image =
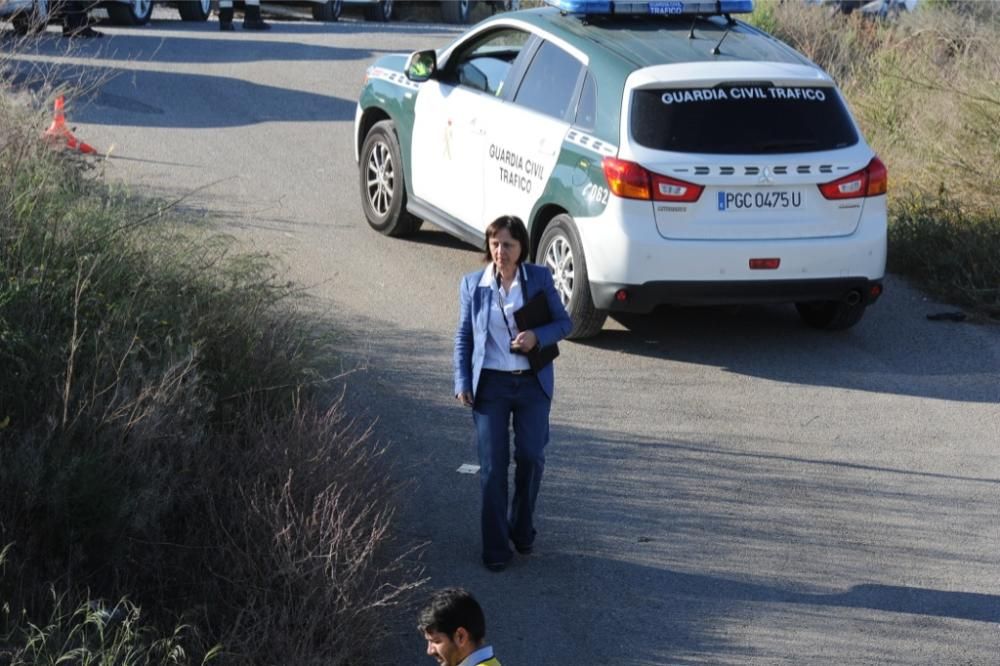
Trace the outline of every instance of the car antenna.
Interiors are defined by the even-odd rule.
[[[720,55],[720,47],[725,39],[730,33],[730,28],[728,25],[724,33],[717,44],[713,48],[710,53],[713,55]]]
[[[689,33],[688,38],[691,39],[695,39],[696,37],[694,31],[695,26],[700,16],[695,15],[692,22]]]

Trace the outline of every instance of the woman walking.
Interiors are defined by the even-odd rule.
[[[486,230],[485,257],[488,267],[464,276],[460,285],[460,316],[455,338],[455,397],[464,405],[471,406],[476,430],[482,494],[481,526],[483,563],[492,571],[502,571],[513,556],[511,545],[523,555],[533,551],[535,535],[533,514],[544,467],[544,450],[549,438],[549,413],[555,384],[552,363],[533,369],[528,355],[555,344],[569,333],[573,325],[563,306],[547,268],[524,263],[529,251],[529,238],[522,220],[506,215],[494,221]],[[515,313],[541,293],[548,308],[550,321],[527,330],[518,330]],[[514,431],[515,487],[513,500],[508,507],[508,474],[511,423]]]

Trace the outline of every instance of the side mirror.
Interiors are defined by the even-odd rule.
[[[406,64],[405,71],[407,78],[416,82],[422,82],[432,78],[437,69],[436,54],[435,50],[426,50],[412,53],[409,57]]]

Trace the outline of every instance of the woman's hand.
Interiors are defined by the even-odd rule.
[[[456,395],[456,399],[458,400],[465,406],[471,407],[473,404],[473,396],[471,392],[463,392]]]
[[[522,352],[527,352],[535,348],[538,343],[537,335],[532,330],[527,330],[519,333],[513,340],[513,346],[518,350]]]

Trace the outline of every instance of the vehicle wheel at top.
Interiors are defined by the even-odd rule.
[[[406,211],[406,192],[399,147],[392,121],[386,120],[375,124],[367,135],[361,151],[359,167],[359,178],[363,210],[370,226],[377,231],[389,236],[399,237],[412,234],[420,227],[421,221]]]
[[[607,317],[607,311],[598,309],[593,304],[584,254],[574,221],[569,215],[561,214],[554,217],[542,234],[536,256],[536,263],[546,266],[552,274],[556,289],[573,323],[573,329],[567,337],[578,339],[592,337],[600,332]]]
[[[343,11],[343,0],[326,0],[328,1],[312,4],[312,13],[313,19],[318,21],[333,22],[338,21]]]
[[[808,325],[814,328],[828,330],[842,330],[850,328],[860,321],[866,309],[866,304],[862,301],[851,304],[841,301],[796,302],[796,308],[802,320]]]
[[[205,21],[210,17],[212,6],[212,0],[182,0],[177,3],[178,11],[182,20],[187,21],[200,22]]]
[[[130,0],[124,3],[116,2],[107,5],[107,11],[112,23],[124,26],[138,26],[147,24],[150,20],[153,9],[153,0]]]
[[[457,24],[464,24],[468,23],[474,4],[474,0],[444,0],[441,4],[441,11],[443,20],[448,23]]]
[[[20,35],[35,34],[43,32],[46,30],[50,17],[50,9],[48,0],[35,0],[31,9],[16,13],[11,19],[12,25],[16,33]]]
[[[387,22],[391,20],[394,6],[393,0],[379,0],[379,1],[366,7],[364,12],[365,20],[376,22]]]

